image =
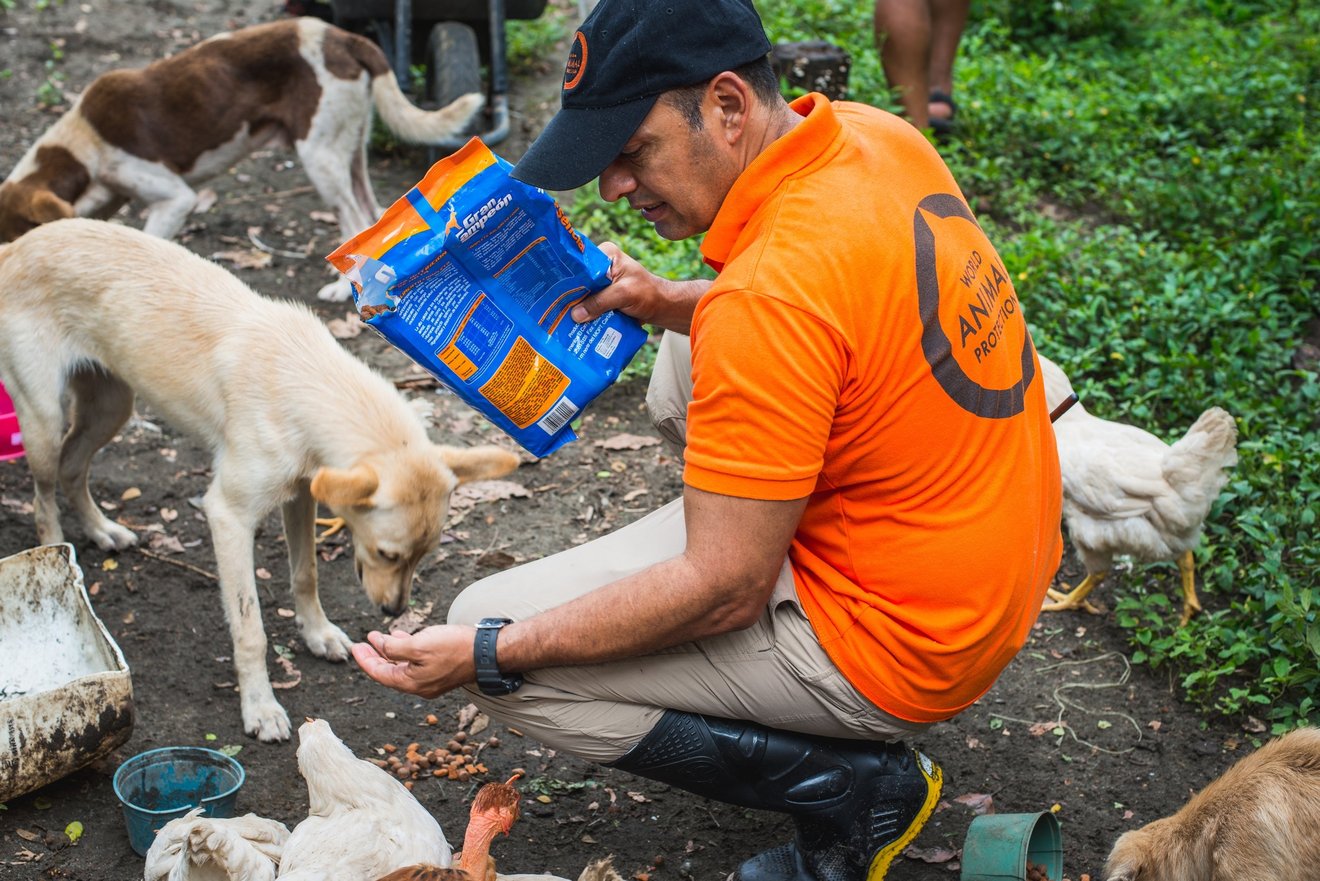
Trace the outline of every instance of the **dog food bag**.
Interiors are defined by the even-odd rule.
[[[509,177],[511,166],[474,137],[460,150],[434,164],[422,181],[386,210],[381,220],[335,250],[327,259],[350,280],[362,319],[534,454],[543,457],[575,438],[570,422],[616,378],[648,336],[637,321],[618,312],[578,325],[568,313],[584,297],[608,285],[609,258],[572,227],[552,196]]]

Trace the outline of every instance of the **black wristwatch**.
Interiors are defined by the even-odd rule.
[[[484,618],[477,623],[477,632],[474,644],[474,656],[477,685],[482,693],[491,696],[503,696],[513,693],[521,687],[524,681],[522,674],[503,675],[499,670],[496,653],[496,642],[499,630],[512,621],[505,618]]]

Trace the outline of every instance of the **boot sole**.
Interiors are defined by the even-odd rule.
[[[927,782],[927,796],[916,816],[899,838],[879,851],[872,860],[867,872],[866,881],[883,881],[894,858],[906,848],[925,825],[937,804],[942,791],[943,779],[941,767],[919,752],[917,764]],[[928,773],[921,758],[930,763],[931,773]]]

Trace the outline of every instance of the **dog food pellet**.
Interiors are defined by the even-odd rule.
[[[1027,862],[1026,881],[1051,881],[1046,865]]]

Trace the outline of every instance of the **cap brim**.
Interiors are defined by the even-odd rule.
[[[547,190],[570,190],[583,185],[600,175],[610,163],[614,161],[655,104],[658,94],[626,103],[601,109],[563,108],[557,113],[513,169],[511,176],[520,181]]]

